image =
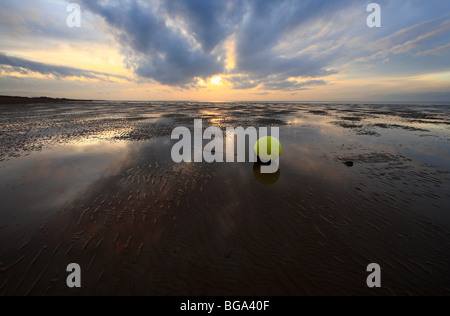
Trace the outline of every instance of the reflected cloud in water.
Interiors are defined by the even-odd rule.
[[[368,294],[360,283],[361,267],[372,258],[382,258],[393,269],[386,272],[386,280],[396,280],[395,285],[386,284],[385,293],[425,293],[422,279],[438,293],[444,293],[443,284],[450,284],[448,254],[438,251],[447,245],[450,222],[445,211],[449,201],[449,164],[433,166],[408,153],[412,150],[435,153],[439,151],[444,159],[449,151],[437,149],[448,142],[442,130],[433,137],[421,137],[426,133],[389,127],[376,131],[382,136],[358,135],[359,129],[332,123],[338,121],[354,122],[357,114],[370,116],[369,109],[327,109],[310,113],[310,105],[289,105],[289,114],[282,110],[284,105],[272,105],[269,114],[278,113],[277,120],[289,115],[279,132],[283,150],[278,173],[261,174],[261,163],[198,163],[176,164],[171,160],[171,148],[175,142],[166,137],[145,138],[154,121],[145,121],[134,137],[144,141],[79,141],[33,153],[28,156],[1,162],[0,260],[10,269],[0,275],[1,290],[7,293],[68,294],[64,283],[50,280],[65,280],[63,262],[77,262],[86,268],[84,290],[91,294],[220,295],[322,294],[327,293]],[[210,122],[228,126],[234,112],[242,112],[241,122],[253,123],[247,112],[252,111],[251,105],[223,105],[223,109],[217,108],[194,111],[195,107],[184,104],[173,106],[171,116],[164,112],[165,104],[159,109],[172,124],[190,122],[198,114],[209,117]],[[433,272],[432,277],[422,269],[414,269],[412,280],[410,269],[404,268],[415,262]],[[267,116],[266,106],[255,105],[257,117]],[[373,128],[369,118],[364,118],[367,129]],[[346,161],[356,162],[353,168],[346,168]],[[190,115],[179,117],[176,108]]]

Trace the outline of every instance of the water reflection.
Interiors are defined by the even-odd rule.
[[[270,162],[269,164],[265,164],[261,162],[256,162],[253,167],[253,174],[255,179],[260,183],[264,185],[268,185],[269,186],[274,184],[278,182],[280,178],[281,174],[281,170],[279,167],[277,172],[275,173],[262,173],[261,170],[261,166],[267,165],[266,166],[270,165]]]
[[[261,163],[204,163],[176,164],[169,158],[173,143],[168,136],[140,142],[99,142],[93,145],[86,142],[55,147],[29,156],[2,162],[0,192],[2,204],[0,216],[0,288],[0,294],[70,294],[65,285],[65,263],[76,262],[83,266],[85,285],[75,294],[226,295],[370,294],[361,277],[368,263],[377,260],[385,267],[382,294],[416,294],[445,293],[450,283],[448,253],[444,252],[450,238],[450,220],[446,211],[450,198],[448,170],[425,164],[399,145],[413,144],[417,150],[432,153],[448,141],[438,138],[423,138],[415,132],[395,129],[379,131],[390,137],[357,135],[357,130],[332,123],[337,117],[330,117],[334,110],[303,112],[301,117],[279,131],[284,150],[279,171],[274,174],[261,174]],[[223,111],[248,113],[252,107],[225,105]],[[265,114],[265,106],[257,106],[257,114]],[[346,113],[341,115],[354,123],[355,118]],[[354,162],[354,168],[345,167],[349,161]],[[145,139],[144,132],[135,136]],[[448,151],[440,150],[444,158]]]

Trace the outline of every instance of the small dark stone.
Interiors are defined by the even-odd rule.
[[[347,167],[353,167],[354,166],[354,162],[350,161],[348,161],[344,163]]]

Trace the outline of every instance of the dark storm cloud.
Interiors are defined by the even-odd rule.
[[[301,34],[292,32],[302,27],[306,29],[312,22],[330,20],[344,9],[356,2],[351,0],[343,1],[324,1],[313,0],[291,1],[254,0],[249,2],[250,8],[246,19],[237,35],[237,64],[240,71],[264,77],[271,74],[283,74],[287,77],[294,76],[316,77],[328,75],[326,68],[332,60],[328,55],[304,55],[289,57],[282,56],[285,52],[278,50],[277,46],[283,38],[293,41]],[[314,42],[309,38],[304,38],[306,43]]]
[[[125,2],[111,1],[96,1],[86,0],[82,2],[84,7],[101,16],[114,31],[117,38],[123,47],[127,64],[141,77],[153,79],[163,84],[180,85],[191,83],[195,77],[207,77],[222,72],[224,68],[223,62],[218,60],[219,54],[211,52],[227,35],[230,29],[225,22],[222,26],[214,25],[219,21],[231,21],[235,12],[233,5],[229,10],[226,5],[227,1],[162,1],[159,6],[156,2],[130,1]],[[179,23],[185,24],[189,31],[188,35],[179,27]]]
[[[236,31],[243,18],[243,14],[246,8],[246,1],[234,1],[226,0],[216,1],[194,0],[187,1],[185,0],[170,0],[165,2],[166,8],[164,8],[168,15],[180,18],[185,22],[192,34],[201,45],[205,52],[210,52],[227,37]]]
[[[236,68],[232,73],[251,76],[254,81],[246,82],[241,78],[236,80],[236,88],[248,88],[257,85],[269,76],[276,76],[282,82],[291,77],[323,77],[335,72],[327,69],[331,61],[330,55],[324,54],[315,57],[314,54],[287,56],[275,49],[282,37],[287,35],[290,31],[307,24],[319,16],[323,19],[352,4],[354,0],[340,1],[299,0],[223,0],[219,1],[189,0],[143,1],[134,0],[124,1],[104,1],[82,0],[83,7],[102,17],[112,29],[123,48],[127,64],[140,77],[153,79],[161,83],[171,85],[184,85],[195,82],[195,78],[206,78],[213,75],[225,72],[225,43],[233,34],[236,41]]]
[[[239,89],[280,87],[278,89],[295,90],[292,78],[300,78],[302,82],[324,79],[333,74],[343,65],[355,61],[384,63],[390,66],[388,57],[400,53],[408,62],[408,68],[415,69],[414,56],[429,56],[436,51],[446,54],[448,46],[448,32],[445,26],[440,34],[430,32],[429,36],[419,36],[427,30],[421,22],[432,20],[448,11],[450,2],[441,0],[419,1],[401,1],[377,0],[383,7],[383,28],[379,30],[368,29],[366,24],[368,0],[210,0],[80,0],[83,10],[89,11],[103,18],[112,33],[121,46],[126,65],[142,80],[154,80],[163,84],[188,88],[194,86],[198,78],[204,79],[219,74],[229,74],[226,79]],[[234,46],[235,68],[227,69],[226,50],[231,42]],[[416,24],[414,33],[407,30]],[[396,31],[399,36],[390,38]]]
[[[52,75],[56,77],[62,78],[69,77],[77,77],[90,79],[107,80],[112,77],[117,78],[125,79],[124,77],[112,75],[110,74],[92,71],[89,71],[71,67],[53,65],[37,62],[31,61],[26,59],[10,56],[0,53],[0,68],[6,71],[16,71],[22,74],[27,74],[31,72],[39,73],[43,75]]]

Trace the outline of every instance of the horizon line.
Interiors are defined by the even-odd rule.
[[[33,96],[35,97],[20,96],[4,95],[0,95],[0,98],[32,99],[43,99],[86,102],[186,102],[209,103],[279,103],[376,103],[394,103],[392,104],[401,103],[430,103],[449,104],[450,106],[450,101],[441,101],[419,100],[403,100],[399,101],[389,100],[302,100],[292,101],[270,100],[208,100],[210,101],[190,100],[185,99],[183,100],[141,100],[119,99],[82,99],[63,97]]]

